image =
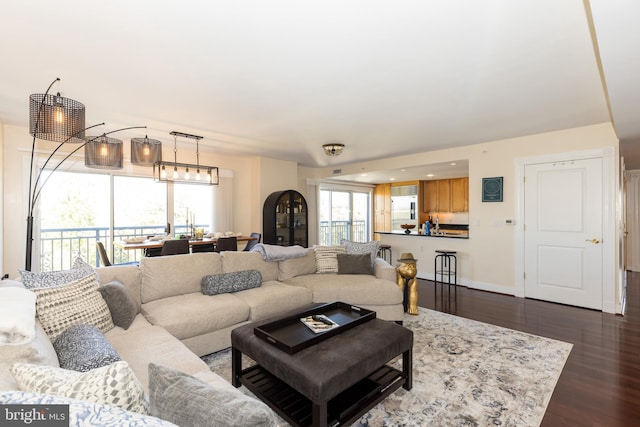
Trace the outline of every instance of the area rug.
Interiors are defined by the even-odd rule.
[[[471,320],[426,309],[420,307],[418,316],[406,316],[404,326],[414,331],[413,376],[413,387],[410,392],[401,388],[388,397],[355,422],[354,426],[538,426],[541,422],[555,386],[571,349],[571,344]],[[230,381],[231,377],[230,349],[203,357],[213,371]],[[396,368],[401,369],[401,360],[391,362]],[[243,392],[251,394],[246,388],[240,387]],[[282,426],[289,425],[280,419]]]

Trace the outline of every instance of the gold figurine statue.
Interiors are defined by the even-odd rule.
[[[398,259],[399,264],[396,266],[397,278],[397,284],[403,292],[404,298],[403,303],[405,312],[411,315],[418,315],[418,285],[416,276],[417,272],[417,265],[412,253],[402,253],[400,259]]]

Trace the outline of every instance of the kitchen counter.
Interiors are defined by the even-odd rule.
[[[429,235],[423,235],[414,230],[409,234],[402,232],[374,232],[374,233],[382,235],[405,236],[409,237],[432,238],[444,238],[465,239],[469,239],[468,232],[464,234],[456,233],[441,232],[440,234],[436,235],[433,233]]]

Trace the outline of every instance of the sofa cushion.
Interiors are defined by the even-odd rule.
[[[341,244],[345,246],[346,252],[348,254],[370,254],[370,259],[371,267],[373,268],[377,255],[378,250],[380,243],[379,241],[359,242],[355,242],[342,239]]]
[[[85,277],[94,271],[92,266],[84,262],[81,258],[77,258],[70,270],[63,270],[37,273],[20,269],[19,272],[20,273],[22,282],[26,288],[31,289],[35,288],[56,287],[64,285],[68,283]]]
[[[199,292],[165,298],[143,304],[142,311],[151,324],[164,327],[173,335],[179,339],[185,339],[228,327],[247,320],[249,316],[249,307],[233,294],[227,293],[214,296],[207,296]]]
[[[81,324],[90,324],[96,326],[104,333],[114,327],[109,308],[98,290],[98,283],[96,274],[92,273],[89,275],[60,287],[40,288],[32,289],[37,296],[36,307],[36,312],[38,319],[52,342],[66,329],[71,326]]]
[[[189,375],[174,369],[150,363],[149,368],[149,382],[150,414],[157,417],[170,421],[182,427],[197,427],[215,424],[221,427],[240,427],[277,426],[274,413],[265,404],[238,391],[215,387]]]
[[[338,274],[364,274],[373,275],[373,268],[369,254],[337,254],[338,270]]]
[[[53,345],[58,357],[61,368],[75,371],[84,372],[107,365],[121,360],[120,356],[110,344],[102,332],[92,325],[86,325],[85,324],[71,326],[58,336]]]
[[[231,293],[253,288],[260,287],[262,283],[262,278],[261,273],[257,270],[245,270],[235,272],[212,275],[208,275],[202,278],[201,284],[203,293],[210,296],[225,293]]]
[[[114,280],[110,282],[99,286],[98,290],[107,304],[111,314],[114,324],[128,330],[135,317],[139,312],[139,307],[125,286],[119,280]]]
[[[127,363],[148,394],[148,364],[152,362],[172,367],[199,378],[208,383],[234,388],[231,384],[212,372],[204,361],[192,352],[177,338],[173,336],[163,327],[150,325],[142,315],[138,315],[131,328],[125,331],[121,328],[115,328],[105,334],[110,343]]]
[[[337,273],[338,269],[337,258],[337,253],[346,253],[346,250],[344,246],[320,246],[314,245],[313,249],[315,254],[316,266],[316,273]]]
[[[23,363],[16,363],[11,366],[11,372],[15,378],[21,390],[39,393],[46,393],[58,396],[84,400],[90,402],[110,405],[135,412],[147,414],[148,406],[142,386],[124,360],[84,373],[48,366],[42,366]]]
[[[290,259],[283,260],[278,262],[279,270],[278,280],[281,281],[301,275],[310,274],[314,274],[316,271],[316,264],[315,253],[313,249],[309,248],[307,251],[306,256]]]
[[[63,424],[70,427],[103,426],[176,427],[176,425],[167,421],[154,417],[124,410],[120,408],[108,405],[87,402],[82,400],[56,396],[48,394],[26,392],[22,391],[5,391],[0,393],[0,404],[38,405],[68,405],[69,411],[69,421]],[[34,422],[33,426],[39,424]]]
[[[241,300],[250,307],[249,321],[253,321],[257,320],[303,306],[312,302],[313,296],[312,292],[302,287],[292,286],[276,281],[263,282],[260,288],[251,289],[235,293],[234,296]]]
[[[222,260],[222,272],[227,273],[248,270],[256,270],[260,271],[263,281],[273,280],[277,280],[278,276],[278,262],[274,261],[265,261],[260,253],[256,252],[234,251],[227,251],[221,256]]]
[[[145,303],[167,297],[192,293],[201,291],[201,281],[203,276],[222,273],[220,254],[210,252],[159,257],[142,257],[140,264],[142,278],[141,301]]]
[[[402,304],[403,298],[402,292],[396,284],[387,280],[381,280],[369,275],[351,275],[326,274],[322,275],[312,275],[300,276],[286,280],[284,283],[297,286],[301,286],[313,291],[313,303],[324,303],[338,301],[362,306],[367,305],[393,305]]]

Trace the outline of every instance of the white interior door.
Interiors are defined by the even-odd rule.
[[[601,158],[530,165],[525,166],[524,203],[525,229],[524,233],[525,245],[524,263],[525,271],[524,288],[526,297],[602,310],[602,278],[603,190]]]

